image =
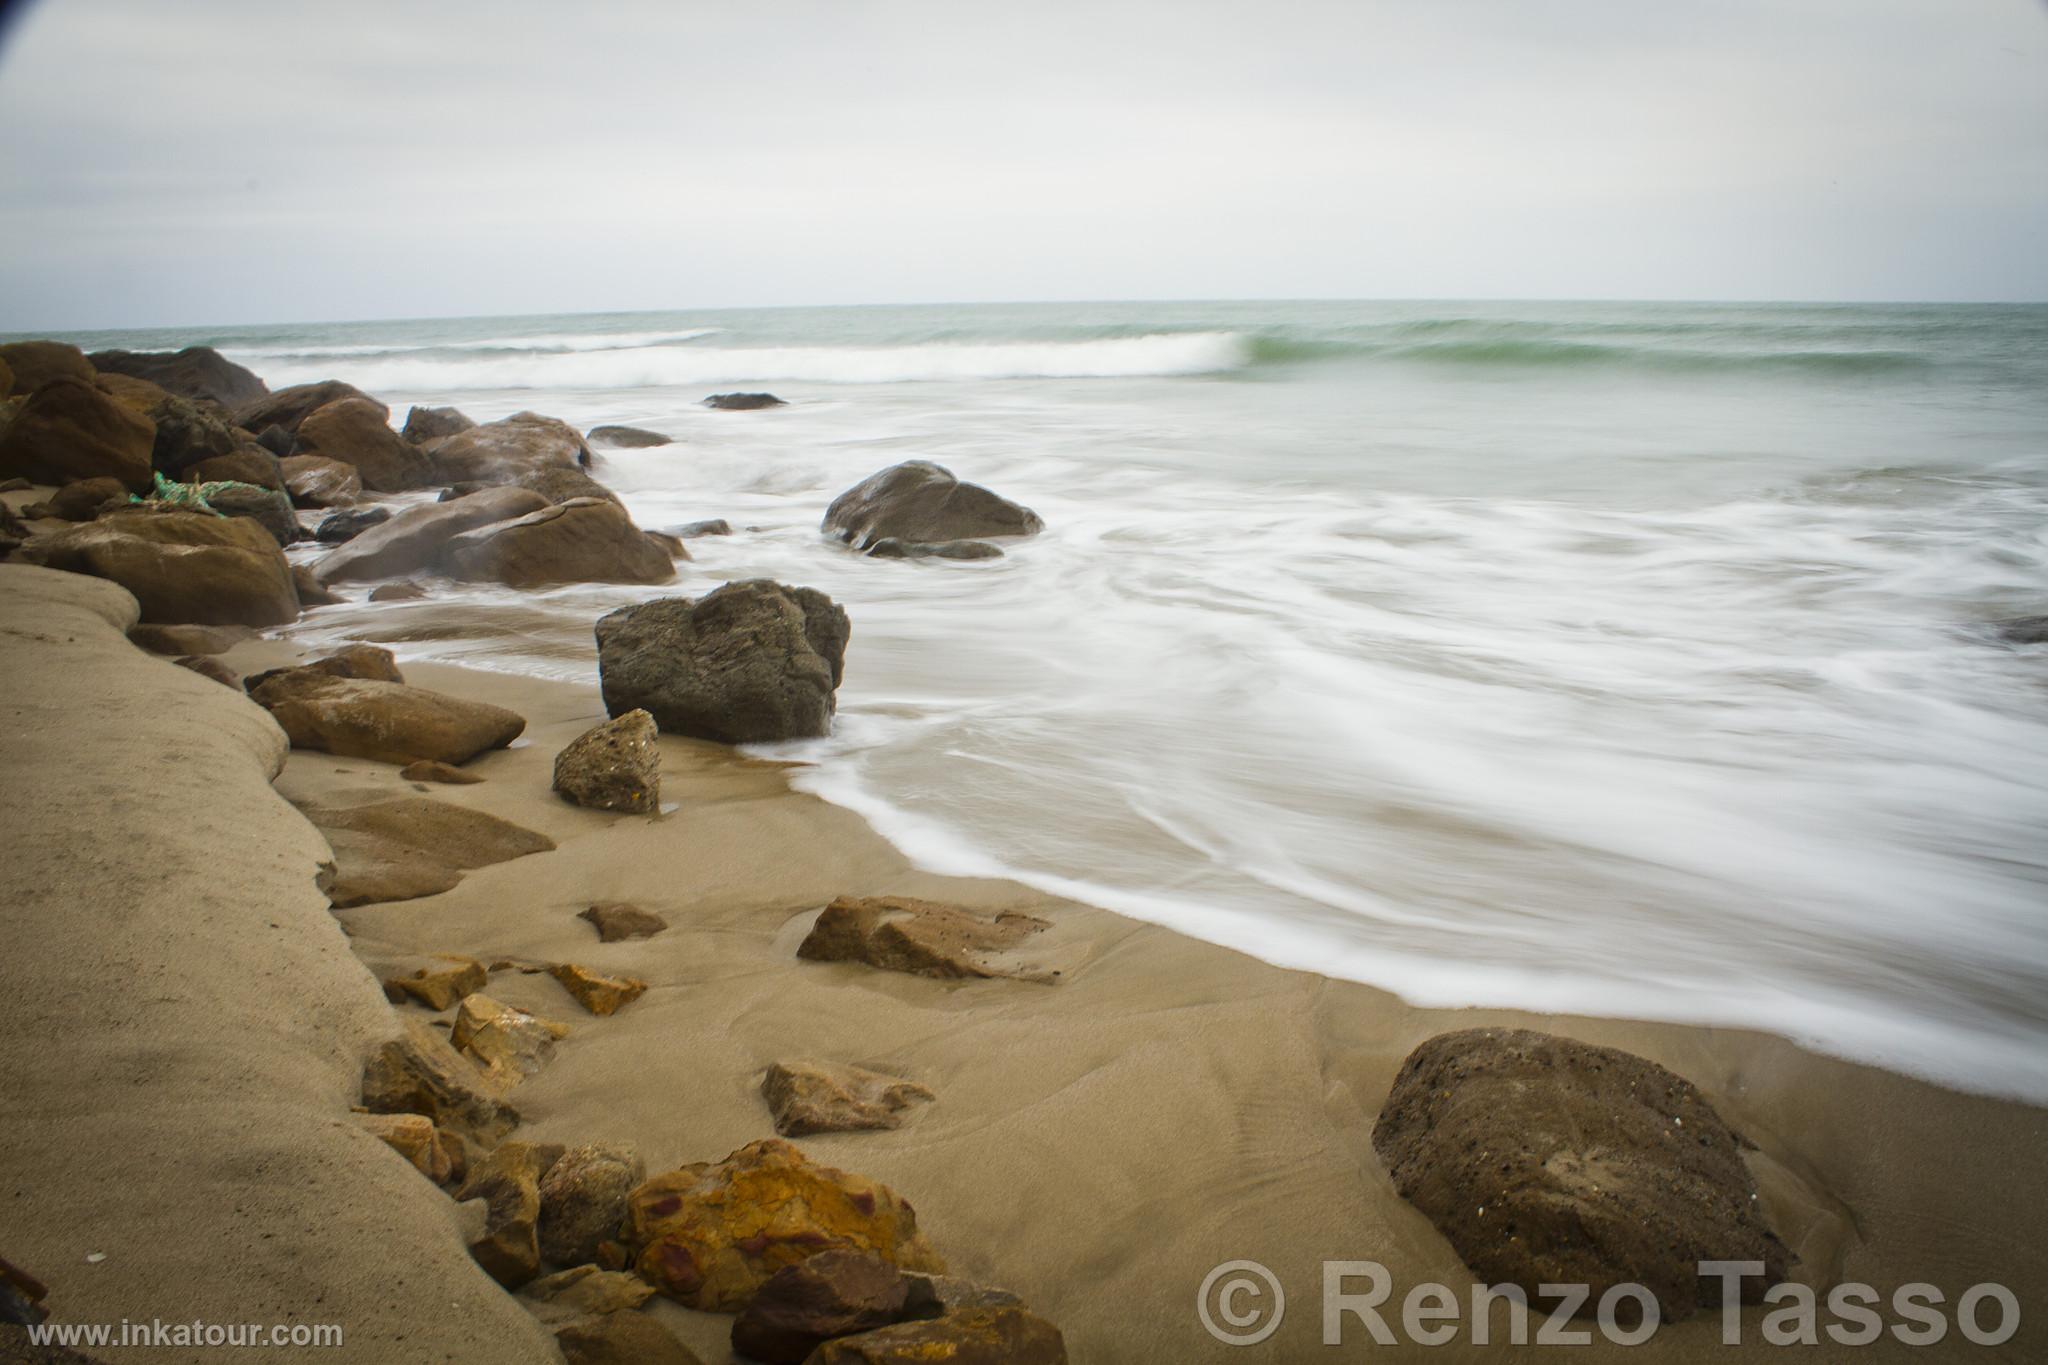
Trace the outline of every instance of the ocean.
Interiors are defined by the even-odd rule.
[[[323,608],[290,632],[309,643],[391,641],[402,657],[595,681],[591,621],[619,603],[761,575],[825,590],[849,610],[854,632],[832,737],[762,751],[798,762],[796,785],[858,812],[924,867],[1020,880],[1304,970],[1368,982],[1426,1006],[1492,1005],[1749,1027],[1966,1088],[2048,1102],[2048,647],[2004,644],[1991,623],[2048,611],[2048,306],[1226,302],[680,312],[101,333],[72,337],[89,347],[215,345],[275,386],[340,377],[393,405],[452,403],[480,421],[522,410],[670,432],[671,447],[605,452],[595,472],[649,529],[722,516],[738,534],[695,541],[673,589],[580,586],[532,594],[440,583],[431,601]],[[906,459],[931,459],[1040,511],[1049,529],[989,563],[870,561],[818,535],[825,503],[866,474]],[[707,411],[700,398],[734,388],[773,390],[791,406],[758,413]]]

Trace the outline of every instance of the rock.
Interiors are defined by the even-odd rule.
[[[251,443],[227,455],[211,457],[187,466],[181,475],[185,481],[195,483],[239,483],[266,490],[282,493],[284,489],[283,477],[277,459],[261,447]]]
[[[669,927],[667,921],[658,915],[627,903],[598,903],[590,906],[578,915],[596,928],[601,942],[613,942],[654,936]]]
[[[703,1365],[702,1361],[655,1320],[641,1312],[616,1312],[558,1327],[555,1338],[567,1365]]]
[[[139,647],[156,653],[178,655],[203,655],[223,653],[237,644],[257,637],[257,633],[245,627],[233,626],[167,625],[137,625],[128,632],[128,638]]]
[[[490,488],[506,486],[502,484],[478,481],[460,481],[451,484],[442,490],[436,500],[440,502],[450,502]]]
[[[455,502],[408,507],[377,526],[356,535],[348,544],[327,556],[319,565],[320,577],[327,582],[394,577],[423,570],[432,565],[452,538],[471,529],[523,516],[549,506],[544,498],[526,489],[493,488]]]
[[[557,1265],[577,1265],[587,1262],[623,1263],[624,1252],[618,1245],[630,1193],[645,1181],[645,1167],[636,1150],[627,1144],[589,1144],[567,1150],[540,1185],[541,1205],[539,1243],[543,1259]]]
[[[540,494],[551,504],[560,504],[579,499],[597,499],[623,506],[616,494],[591,477],[580,468],[551,466],[520,475],[514,484]]]
[[[400,771],[400,777],[410,781],[457,785],[477,784],[486,780],[479,775],[442,762],[422,760],[404,766]]]
[[[361,1126],[397,1151],[433,1183],[443,1186],[460,1175],[461,1141],[435,1126],[433,1120],[421,1114],[401,1113],[397,1114],[359,1114],[354,1116]]]
[[[360,499],[363,487],[358,471],[350,464],[316,455],[295,455],[279,461],[280,472],[293,505],[304,508],[325,508],[349,505]]]
[[[370,592],[367,599],[373,602],[422,600],[428,597],[426,590],[418,584],[409,580],[403,580],[399,582],[381,585]]]
[[[493,1278],[508,1289],[517,1289],[538,1274],[539,1260],[536,1231],[540,1207],[539,1182],[560,1155],[561,1147],[514,1140],[504,1142],[471,1169],[455,1197],[459,1200],[483,1198],[489,1208],[484,1236],[470,1244],[471,1257]]]
[[[903,1323],[829,1341],[810,1357],[806,1365],[909,1365],[913,1362],[945,1361],[950,1365],[1065,1365],[1068,1359],[1061,1332],[1053,1324],[1018,1307],[967,1308],[934,1320]]]
[[[586,438],[589,443],[607,445],[622,448],[649,448],[672,444],[673,438],[657,432],[628,426],[606,425],[590,429]]]
[[[494,1092],[474,1066],[460,1056],[427,1018],[416,1014],[402,1015],[403,1035],[384,1044],[365,1067],[362,1094],[363,1106],[374,1114],[419,1114],[482,1148],[492,1148],[518,1125],[519,1113]]]
[[[898,1322],[902,1316],[908,1289],[904,1273],[896,1265],[864,1252],[835,1248],[786,1266],[771,1276],[743,1309],[732,1327],[732,1345],[737,1354],[771,1365],[802,1365],[814,1349],[833,1338],[869,1331]]]
[[[224,358],[211,347],[194,346],[175,352],[140,353],[116,350],[93,352],[87,359],[100,373],[124,375],[147,381],[182,398],[207,400],[231,408],[253,404],[268,396],[269,390],[253,372]]]
[[[131,410],[144,416],[152,416],[154,408],[174,397],[165,390],[151,382],[122,375],[101,373],[97,375],[94,383],[101,391]]]
[[[506,709],[403,684],[367,679],[336,678],[295,670],[264,684],[250,694],[276,718],[295,747],[404,765],[424,758],[459,765],[489,749],[505,747],[525,729],[524,718]]]
[[[1620,1051],[1526,1030],[1473,1029],[1441,1034],[1418,1047],[1402,1066],[1376,1124],[1372,1144],[1400,1193],[1426,1214],[1482,1282],[1520,1284],[1535,1301],[1541,1283],[1590,1285],[1587,1311],[1614,1284],[1639,1283],[1656,1295],[1663,1321],[1674,1321],[1720,1302],[1721,1280],[1697,1273],[1702,1260],[1754,1260],[1766,1266],[1763,1278],[1743,1281],[1745,1303],[1785,1278],[1791,1255],[1762,1221],[1755,1184],[1741,1156],[1742,1143],[1691,1084],[1653,1063]]]
[[[653,1296],[653,1288],[635,1274],[603,1270],[593,1264],[572,1263],[572,1268],[531,1280],[517,1292],[524,1305],[543,1321],[557,1323],[613,1313],[632,1312]],[[542,1183],[543,1206],[541,1232],[543,1261],[555,1260],[546,1253],[547,1204],[545,1179]],[[567,1162],[574,1150],[561,1159]]]
[[[839,898],[827,905],[797,951],[806,960],[861,962],[879,968],[946,979],[1008,977],[1029,980],[1049,980],[1048,973],[1004,957],[1027,939],[1049,927],[1049,922],[1016,912],[1005,912],[990,920],[953,907],[907,897]]]
[[[526,474],[553,467],[576,468],[589,463],[590,451],[580,434],[566,423],[527,411],[492,423],[477,426],[446,438],[432,453],[439,482],[508,483]]]
[[[708,396],[702,401],[704,406],[720,410],[752,410],[786,405],[785,401],[771,394],[733,392]]]
[[[1037,514],[978,485],[962,483],[947,469],[926,461],[911,461],[880,471],[832,501],[820,527],[827,534],[858,549],[868,550],[878,541],[892,538],[908,544],[979,540],[990,537],[1018,537],[1036,535],[1044,526]]]
[[[246,517],[262,527],[281,548],[306,537],[288,498],[283,492],[247,484],[237,483],[209,491],[206,495],[207,505],[224,517]]]
[[[569,1033],[568,1026],[504,1004],[482,993],[468,994],[461,1000],[451,1033],[451,1044],[481,1067],[486,1077],[507,1090],[528,1076],[536,1073],[552,1059],[555,1043]]]
[[[321,521],[314,535],[316,541],[326,544],[343,544],[371,528],[391,520],[393,515],[388,507],[374,506],[333,512]]]
[[[251,446],[265,456],[270,454],[234,425],[223,412],[209,404],[167,394],[152,404],[145,414],[155,425],[151,459],[154,468],[174,479],[186,479],[188,470],[210,460],[233,456]]]
[[[819,591],[755,579],[728,584],[699,599],[659,599],[615,610],[596,623],[602,693],[610,715],[645,708],[664,732],[737,744],[822,736],[829,732],[850,627],[845,612]]]
[[[392,652],[380,646],[365,644],[353,644],[307,663],[265,670],[251,675],[244,682],[250,693],[273,679],[301,673],[336,678],[360,678],[400,683],[404,681]]]
[[[138,598],[142,622],[264,626],[284,624],[298,618],[299,604],[289,565],[273,537],[254,521],[190,511],[135,510],[103,516],[93,522],[36,538],[16,553],[16,559],[112,580]]]
[[[451,954],[436,955],[436,965],[420,968],[409,975],[388,978],[384,983],[388,996],[406,995],[435,1011],[444,1011],[486,986],[488,979],[484,965],[472,958]],[[459,1051],[461,1043],[458,1038],[455,1044]]]
[[[982,560],[1002,557],[1003,551],[998,547],[983,541],[963,540],[936,542],[906,542],[890,537],[876,541],[868,550],[870,557],[906,559],[937,558],[956,560]]]
[[[274,425],[296,436],[305,418],[323,406],[346,399],[361,399],[375,403],[359,390],[341,381],[330,380],[317,383],[292,386],[250,403],[233,407],[230,418],[235,425],[250,432],[263,432]]]
[[[388,409],[371,399],[357,396],[332,401],[308,413],[296,428],[298,453],[322,456],[354,467],[364,488],[384,492],[403,491],[433,482],[433,467],[425,454],[388,426]]]
[[[81,349],[70,344],[44,340],[0,343],[0,363],[5,365],[12,377],[10,394],[32,394],[56,379],[65,379],[91,385],[95,383],[99,372]]]
[[[150,459],[155,436],[154,422],[121,405],[88,381],[60,377],[50,379],[33,392],[0,434],[0,475],[18,475],[42,483],[65,484],[76,480],[105,477],[115,479],[128,491],[145,494],[153,487]]]
[[[2037,616],[2011,619],[1998,623],[1997,628],[2001,636],[2009,642],[2022,645],[2048,643],[2048,616]]]
[[[729,536],[734,533],[729,523],[723,519],[712,519],[692,522],[668,528],[663,528],[665,532],[683,540],[711,536]]]
[[[282,460],[293,455],[297,447],[297,439],[294,433],[281,426],[273,424],[266,427],[256,435],[255,440],[257,444]]]
[[[587,808],[641,814],[657,813],[660,797],[660,759],[655,722],[645,710],[634,710],[588,730],[560,752],[554,765],[553,790],[573,804]]]
[[[580,582],[653,584],[671,581],[676,575],[669,555],[641,533],[618,503],[593,499],[578,499],[510,520],[464,532],[447,541],[440,564],[454,577],[469,581],[488,581],[521,588]],[[476,499],[467,499],[449,506],[457,508]]]
[[[651,531],[644,533],[648,539],[664,551],[671,560],[689,560],[691,557],[681,539],[663,532]]]
[[[906,1111],[936,1098],[931,1090],[913,1082],[851,1065],[800,1061],[770,1065],[760,1087],[773,1117],[777,1132],[788,1138],[820,1133],[886,1130],[901,1128]]]
[[[112,501],[124,507],[129,504],[130,493],[118,479],[101,477],[74,481],[63,486],[43,504],[43,515],[73,522],[92,521],[104,505]]]
[[[300,563],[293,563],[291,570],[302,608],[307,609],[340,604],[348,600],[319,582],[310,566]]]
[[[336,908],[416,898],[446,890],[459,882],[462,871],[554,849],[553,840],[488,814],[426,797],[400,797],[363,806],[340,808],[305,807],[303,813],[327,838],[336,858],[336,874],[327,894]]]
[[[891,1189],[863,1177],[815,1163],[789,1142],[770,1139],[750,1143],[715,1165],[698,1163],[655,1177],[632,1192],[628,1208],[628,1239],[638,1252],[634,1268],[660,1292],[694,1308],[710,1311],[737,1311],[781,1268],[832,1248],[866,1251],[904,1269],[943,1273],[945,1266],[918,1230],[914,1210]]]
[[[575,964],[561,963],[549,967],[549,973],[593,1015],[608,1016],[640,997],[649,988],[645,981],[629,977],[611,977]]]
[[[192,655],[178,658],[173,661],[176,665],[197,673],[225,686],[241,691],[240,679],[234,672],[216,660],[203,656]]]
[[[17,477],[0,480],[0,493],[27,491],[35,486],[28,479]]]
[[[430,408],[415,405],[409,409],[401,434],[406,441],[418,444],[454,435],[472,428],[477,424],[454,407]]]
[[[908,1289],[902,1315],[905,1320],[933,1319],[966,1308],[1024,1307],[1023,1301],[1018,1295],[1003,1289],[981,1285],[965,1279],[944,1275],[911,1273],[904,1276]]]

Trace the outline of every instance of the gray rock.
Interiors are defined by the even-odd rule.
[[[757,392],[751,393],[734,392],[712,395],[702,400],[705,406],[720,410],[753,410],[785,405],[785,401],[771,394]]]
[[[836,498],[826,510],[821,529],[827,534],[858,549],[869,550],[878,542],[893,539],[908,545],[978,540],[989,537],[1023,537],[1037,534],[1044,526],[1037,514],[978,485],[964,483],[943,467],[926,461],[910,461],[879,472]]]
[[[592,443],[624,448],[649,448],[669,445],[674,439],[661,433],[628,426],[606,425],[591,429],[587,434],[587,440]]]
[[[391,510],[381,505],[333,512],[321,521],[313,537],[319,542],[326,544],[339,544],[347,542],[363,532],[393,518]]]
[[[585,732],[559,753],[554,766],[553,789],[571,803],[588,808],[640,814],[654,814],[660,803],[660,764],[656,724],[647,711],[636,709]]]

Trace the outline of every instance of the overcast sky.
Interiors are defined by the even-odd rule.
[[[15,18],[0,48],[0,330],[894,301],[1260,297],[2048,299],[2048,6],[2029,0],[1269,0],[990,4],[967,0],[612,0],[362,0],[340,7],[269,0],[38,0]]]

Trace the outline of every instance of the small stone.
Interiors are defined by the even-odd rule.
[[[935,1098],[933,1092],[920,1084],[850,1065],[798,1061],[770,1065],[760,1087],[779,1133],[788,1138],[830,1132],[889,1130],[901,1127],[906,1111]]]
[[[593,1264],[578,1264],[569,1269],[531,1280],[517,1292],[525,1307],[546,1322],[569,1322],[587,1317],[635,1310],[655,1294],[652,1286],[629,1272],[604,1270]],[[545,1225],[545,1196],[543,1192],[543,1229]]]
[[[628,1145],[589,1144],[567,1150],[541,1183],[540,1248],[544,1260],[557,1265],[576,1265],[588,1262],[622,1264],[626,1256],[619,1240],[630,1193],[645,1180],[645,1166],[635,1149]]]
[[[967,1308],[1024,1307],[1024,1301],[1016,1294],[1004,1289],[981,1285],[963,1278],[939,1274],[908,1273],[906,1277],[907,1291],[902,1317],[906,1320],[939,1318],[948,1313]]]
[[[608,1016],[635,1000],[648,989],[648,983],[635,978],[606,976],[576,964],[560,963],[549,968],[549,973],[560,983],[591,1013],[601,1016]]]
[[[419,1114],[359,1114],[354,1117],[360,1125],[405,1157],[416,1169],[436,1184],[446,1184],[460,1175],[461,1141],[437,1128],[431,1119]]]
[[[942,978],[1010,977],[1049,982],[1052,974],[1007,956],[1024,941],[1050,927],[1049,922],[1017,912],[1003,912],[991,920],[959,908],[907,897],[840,898],[827,905],[798,949],[798,956],[811,961],[859,961],[878,968]]]
[[[540,1208],[539,1182],[562,1153],[560,1146],[507,1140],[472,1169],[456,1196],[459,1201],[482,1197],[489,1207],[485,1236],[469,1244],[472,1257],[490,1275],[508,1289],[517,1289],[538,1274],[539,1260],[536,1231]]]
[[[422,968],[408,976],[392,978],[384,984],[399,991],[436,1011],[446,1010],[468,995],[483,989],[488,979],[482,963],[464,956],[442,954],[436,959],[446,965]]]
[[[652,1318],[641,1312],[616,1312],[566,1325],[556,1331],[556,1340],[567,1365],[702,1365],[701,1359]]]
[[[485,779],[479,775],[449,764],[432,760],[421,760],[404,766],[400,770],[400,777],[407,780],[454,785],[481,784]]]
[[[451,1045],[480,1065],[486,1078],[506,1089],[540,1070],[553,1056],[555,1042],[570,1033],[568,1026],[504,1004],[480,993],[467,994],[460,1002],[451,1032]],[[476,964],[481,979],[481,964]]]
[[[383,1045],[365,1067],[362,1091],[363,1105],[374,1114],[419,1113],[480,1147],[489,1148],[501,1141],[520,1122],[517,1110],[496,1095],[477,1069],[453,1049],[445,1037],[421,1015],[404,1015],[402,1036]]]
[[[890,1325],[902,1319],[907,1292],[906,1277],[894,1264],[863,1252],[835,1248],[783,1268],[770,1277],[736,1318],[731,1336],[734,1352],[767,1365],[801,1365],[816,1348],[831,1339]]]
[[[683,540],[712,536],[729,536],[733,534],[733,529],[727,520],[721,518],[696,521],[662,529]]]
[[[655,721],[645,709],[636,709],[588,730],[559,753],[554,766],[553,789],[573,804],[589,808],[650,815],[658,810],[660,791],[659,752]]]
[[[590,906],[578,916],[596,927],[601,942],[613,942],[636,938],[652,937],[669,927],[667,921],[659,915],[642,909],[629,903],[598,903]]]

